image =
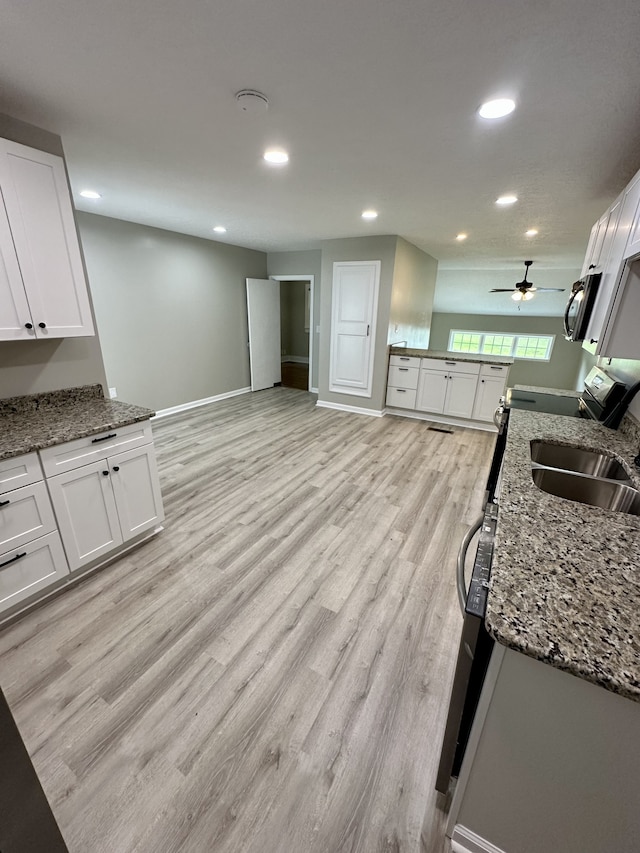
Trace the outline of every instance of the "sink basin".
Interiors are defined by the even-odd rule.
[[[532,475],[535,485],[543,491],[565,499],[634,515],[640,515],[640,492],[625,484],[614,480],[598,479],[580,474],[548,468],[532,468]]]
[[[531,456],[532,462],[553,468],[565,470],[613,480],[631,482],[629,476],[621,464],[615,459],[610,456],[576,447],[555,445],[536,440],[531,442]]]

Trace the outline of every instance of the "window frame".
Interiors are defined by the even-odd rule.
[[[556,334],[543,334],[487,331],[456,329],[449,329],[448,351],[463,354],[485,356],[489,356],[493,354],[482,351],[487,337],[495,337],[512,338],[511,352],[499,354],[504,357],[511,357],[520,361],[543,362],[550,362],[555,344]],[[520,356],[516,354],[521,339],[538,339],[546,343],[546,353],[545,357]],[[466,335],[480,338],[479,348],[475,350],[454,350],[454,335]]]

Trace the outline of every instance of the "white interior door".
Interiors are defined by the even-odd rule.
[[[370,397],[372,388],[374,346],[381,261],[377,260],[361,262],[335,262],[333,272],[330,377],[330,391]]]
[[[255,391],[270,388],[281,381],[281,341],[280,318],[280,282],[271,279],[265,280],[246,278],[247,296],[249,344],[251,377],[251,390]]]

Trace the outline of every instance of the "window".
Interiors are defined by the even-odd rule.
[[[459,330],[450,330],[448,351],[489,355],[511,356],[518,359],[549,361],[555,339],[554,335],[520,335],[509,333],[482,332]]]

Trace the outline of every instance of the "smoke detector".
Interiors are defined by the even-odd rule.
[[[269,102],[267,97],[258,91],[249,89],[245,89],[236,93],[235,97],[237,105],[242,112],[253,114],[261,114],[267,111]]]

